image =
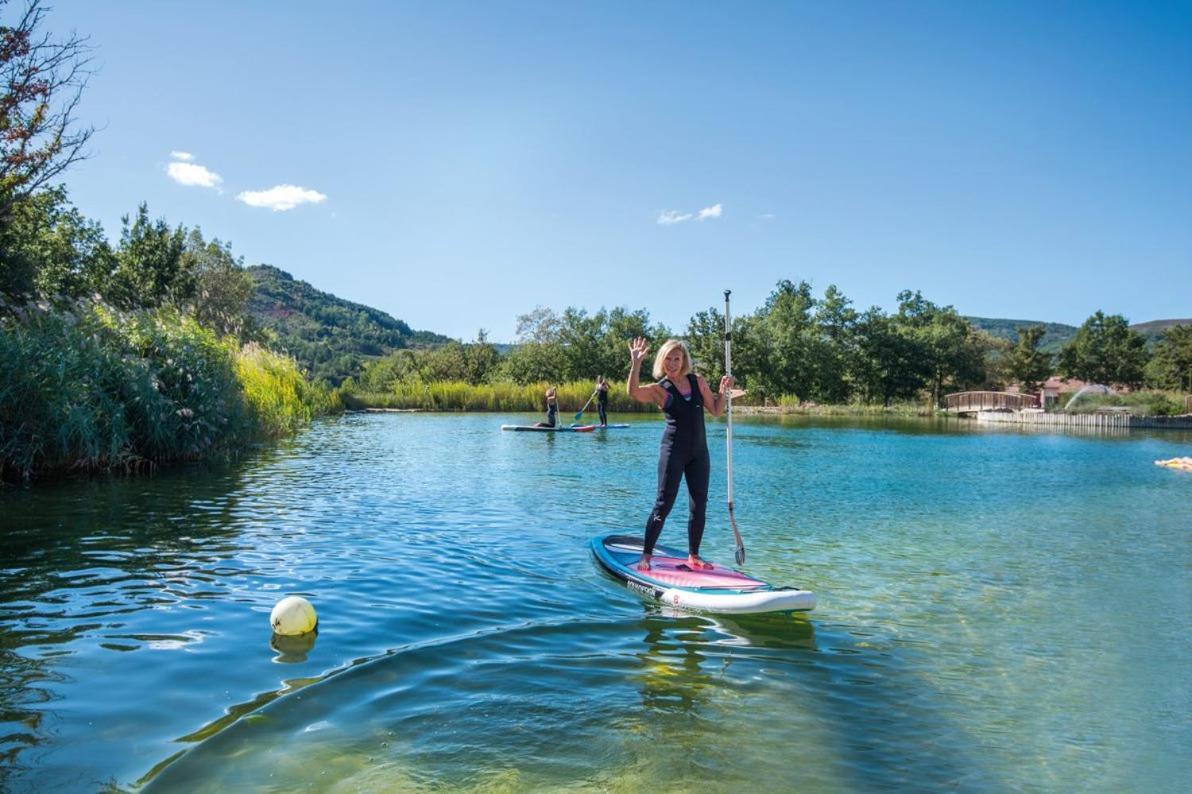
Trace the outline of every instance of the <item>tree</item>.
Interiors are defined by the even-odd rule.
[[[465,345],[465,379],[470,383],[475,385],[485,382],[497,366],[499,359],[497,349],[489,342],[486,330],[482,328],[478,333],[475,342]]]
[[[1099,310],[1087,319],[1070,342],[1061,350],[1059,364],[1066,376],[1078,378],[1087,382],[1105,384],[1123,384],[1135,388],[1142,383],[1147,357],[1144,337],[1130,329],[1127,320],[1121,315],[1106,315]]]
[[[60,43],[39,31],[44,15],[40,0],[29,0],[23,13],[11,24],[0,24],[0,227],[4,224],[15,204],[49,183],[73,163],[85,157],[83,148],[95,129],[77,127],[74,115],[89,76],[89,47],[86,39],[72,35]],[[0,0],[1,16],[10,0]]]
[[[569,307],[563,312],[558,333],[558,340],[561,347],[564,364],[564,369],[558,376],[566,380],[580,380],[591,378],[600,373],[603,344],[606,329],[607,313],[602,309],[594,315],[588,315],[585,310]]]
[[[420,353],[417,358],[419,373],[423,381],[428,382],[457,381],[466,379],[466,357],[464,346],[458,341],[453,340],[448,343]]]
[[[856,328],[858,352],[855,368],[855,379],[867,402],[878,402],[888,406],[893,399],[913,397],[923,385],[923,377],[912,370],[911,363],[915,355],[915,346],[908,336],[899,332],[893,320],[876,306],[859,315]]]
[[[519,342],[533,342],[542,344],[558,342],[562,324],[561,318],[551,309],[547,307],[538,306],[532,311],[517,317],[516,335]]]
[[[922,386],[929,388],[933,405],[939,405],[946,386],[966,387],[984,382],[986,346],[968,321],[963,318],[950,306],[941,307],[924,298],[919,291],[904,291],[898,294],[899,312],[892,320],[895,328],[908,344],[904,352],[909,354],[903,363],[910,387],[917,378]]]
[[[505,377],[522,385],[541,382],[558,382],[565,365],[562,354],[562,350],[558,345],[533,342],[526,342],[515,347],[506,354],[499,367],[499,372]]]
[[[62,187],[41,191],[14,205],[5,222],[0,225],[0,292],[19,299],[36,293],[53,297],[76,298],[101,291],[115,266],[115,258],[100,225],[83,217],[68,201]]]
[[[672,336],[670,330],[662,324],[651,325],[650,316],[646,309],[630,310],[624,307],[617,307],[609,311],[607,317],[602,356],[596,367],[596,373],[604,375],[613,381],[627,377],[629,368],[628,345],[634,339],[640,337],[650,339],[656,348],[666,339]]]
[[[195,317],[201,324],[214,330],[221,335],[232,334],[244,337],[253,335],[254,325],[247,306],[254,292],[254,282],[243,267],[242,260],[233,256],[230,244],[221,243],[218,239],[206,243],[197,227],[187,235],[181,270],[194,274],[195,287],[191,302]]]
[[[851,395],[852,385],[849,381],[850,372],[854,369],[857,354],[856,337],[857,312],[851,306],[851,301],[834,285],[830,285],[816,307],[815,320],[816,329],[824,345],[818,375],[817,393],[820,398],[833,403],[847,402]]]
[[[697,313],[689,320],[685,335],[693,360],[697,363],[700,372],[710,384],[717,383],[724,372],[724,315],[713,306],[708,309]],[[739,340],[734,338],[734,354],[739,353]],[[737,367],[734,373],[738,384],[742,379]]]
[[[812,315],[816,302],[812,296],[810,283],[803,281],[797,285],[783,278],[755,317],[758,333],[754,338],[759,343],[758,354],[762,361],[757,376],[759,388],[766,396],[777,397],[786,394],[795,394],[802,398],[814,395],[822,348],[814,327]]]
[[[1009,379],[1018,384],[1022,393],[1036,393],[1051,373],[1053,363],[1051,355],[1039,349],[1039,343],[1047,331],[1043,325],[1017,327],[1018,342],[1009,353],[1006,364],[1006,373]]]
[[[1156,388],[1192,392],[1192,325],[1178,325],[1166,329],[1153,351],[1152,357],[1146,368],[1146,382]]]
[[[122,218],[123,228],[117,255],[117,265],[106,297],[122,307],[156,307],[169,304],[182,306],[195,294],[196,284],[191,260],[184,256],[186,249],[186,233],[181,226],[171,230],[164,218],[153,221],[149,220],[147,204],[143,203],[138,208],[136,218],[131,223],[127,215]]]

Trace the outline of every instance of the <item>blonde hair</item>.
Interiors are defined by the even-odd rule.
[[[661,379],[665,375],[664,364],[665,359],[674,349],[679,348],[683,352],[684,363],[679,377],[688,375],[692,372],[693,364],[690,352],[685,342],[674,339],[668,339],[661,347],[656,355],[652,370],[654,378]]]

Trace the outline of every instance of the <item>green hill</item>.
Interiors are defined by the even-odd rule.
[[[1008,340],[1016,343],[1018,339],[1017,328],[1027,326],[1044,325],[1045,333],[1040,343],[1040,349],[1050,352],[1057,352],[1078,330],[1077,326],[1033,320],[1019,320],[975,317],[964,317],[972,326],[994,337]]]
[[[365,360],[382,356],[396,349],[434,346],[449,341],[447,337],[426,331],[415,331],[404,322],[374,308],[351,302],[321,291],[275,267],[262,265],[247,268],[257,287],[248,307],[257,324],[277,337],[273,346],[293,356],[314,379],[337,385],[345,378],[358,372]]]
[[[1040,349],[1056,354],[1078,331],[1078,327],[1064,324],[1032,320],[1019,320],[973,317],[966,317],[970,324],[976,328],[993,336],[1014,342],[1018,339],[1017,328],[1021,326],[1043,325],[1046,330],[1040,344]],[[1131,329],[1143,335],[1149,346],[1157,341],[1167,328],[1178,325],[1192,325],[1192,319],[1172,319],[1151,321],[1130,325]]]
[[[1179,319],[1157,320],[1131,325],[1131,329],[1141,334],[1148,339],[1148,344],[1156,342],[1168,328],[1181,325],[1192,325],[1192,318]]]

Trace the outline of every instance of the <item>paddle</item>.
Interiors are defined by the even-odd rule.
[[[738,565],[743,565],[745,561],[745,551],[744,544],[735,521],[734,511],[732,467],[732,403],[733,391],[730,387],[727,394],[726,413],[727,420],[726,439],[727,462],[726,466],[727,482],[727,504],[729,518],[735,541],[735,559]],[[724,335],[725,357],[725,374],[731,377],[731,323],[729,297],[732,290],[725,290],[725,311],[724,315],[725,327]]]
[[[582,408],[574,415],[575,420],[581,419],[584,413],[591,402],[596,396],[596,392],[594,391]]]

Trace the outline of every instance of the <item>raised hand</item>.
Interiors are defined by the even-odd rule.
[[[721,379],[718,391],[719,393],[727,395],[735,382],[734,378],[729,375],[724,375]]]
[[[638,365],[646,357],[648,350],[647,340],[641,336],[633,340],[629,345],[629,350],[631,357],[631,364]]]

